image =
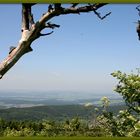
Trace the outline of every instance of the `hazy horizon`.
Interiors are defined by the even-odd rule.
[[[106,96],[109,97],[120,97],[120,95],[119,94],[115,92],[109,93],[99,93],[78,91],[70,91],[66,90],[68,91],[64,90],[66,91],[62,90],[64,91],[61,90],[57,91],[59,90],[55,91],[57,90],[40,91],[36,91],[32,90],[33,91],[23,90],[16,90],[18,91],[13,90],[11,91],[0,91],[0,97],[9,96],[13,97],[15,96],[19,97],[17,96],[22,97],[36,97],[34,98],[42,97],[46,98],[47,97],[60,98],[58,97],[71,98],[78,98],[76,97],[83,98],[93,98]]]
[[[20,108],[37,106],[56,105],[84,105],[88,103],[95,105],[101,105],[101,98],[104,96],[108,97],[108,98],[110,101],[110,105],[124,104],[124,101],[121,96],[120,96],[116,94],[105,94],[89,93],[66,91],[47,91],[41,92],[33,91],[31,92],[23,91],[10,92],[12,91],[8,92],[0,92],[0,108],[9,108],[13,107]]]

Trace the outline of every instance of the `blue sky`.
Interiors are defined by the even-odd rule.
[[[140,43],[137,36],[135,23],[139,18],[138,14],[135,8],[136,4],[110,4],[100,9],[101,14],[103,15],[111,11],[111,15],[102,21],[96,17],[93,12],[79,15],[69,15],[56,17],[55,19],[51,20],[53,23],[61,25],[59,29],[55,29],[53,34],[49,36],[40,38],[32,44],[33,52],[24,55],[18,62],[0,81],[0,91],[14,91],[18,90],[35,91],[72,91],[97,93],[101,94],[112,93],[114,87],[118,82],[110,75],[113,71],[120,70],[128,73],[140,67]],[[1,29],[0,42],[0,62],[4,59],[8,52],[11,45],[17,45],[18,40],[20,39],[21,23],[21,5],[17,4],[0,4],[0,18],[1,20],[0,25]],[[42,15],[47,9],[47,5],[45,4],[34,6],[33,11],[36,22]]]

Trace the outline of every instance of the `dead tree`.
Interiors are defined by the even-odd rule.
[[[41,31],[46,28],[50,28],[52,29],[60,27],[60,25],[54,24],[50,22],[51,19],[61,15],[76,14],[85,13],[93,11],[100,19],[103,19],[110,14],[111,14],[111,12],[102,17],[100,15],[97,11],[97,10],[105,5],[106,5],[106,3],[102,4],[88,4],[84,6],[78,6],[78,3],[72,3],[69,8],[62,7],[62,4],[57,3],[55,4],[50,4],[48,7],[47,12],[42,15],[42,16],[38,21],[34,22],[34,20],[32,10],[32,6],[36,4],[25,3],[23,4],[22,5],[22,21],[21,38],[18,43],[17,46],[18,47],[11,47],[10,51],[8,55],[5,59],[5,60],[0,63],[0,78],[2,78],[5,73],[16,64],[17,61],[25,54],[32,51],[31,45],[33,41],[39,38],[39,37],[49,35],[53,33],[53,31],[45,34],[42,34]]]

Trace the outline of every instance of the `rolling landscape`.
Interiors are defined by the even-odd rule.
[[[25,92],[23,93],[8,93],[1,92],[0,97],[0,117],[7,120],[40,120],[45,119],[62,120],[68,118],[72,118],[76,116],[78,116],[84,119],[88,118],[90,116],[94,113],[94,110],[97,106],[99,109],[99,114],[102,109],[101,102],[101,100],[100,100],[102,96],[100,95],[88,93],[87,94],[72,92],[73,93],[67,92],[49,92],[35,93],[29,94]],[[108,109],[111,112],[117,113],[118,111],[123,109],[126,108],[124,102],[121,97],[117,96],[111,96],[111,94],[107,96],[110,100],[110,105]],[[89,103],[90,107],[85,106]]]

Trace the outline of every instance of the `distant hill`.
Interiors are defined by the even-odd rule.
[[[14,108],[16,107],[5,109],[0,109],[0,118],[2,118],[8,120],[36,120],[49,119],[58,120],[63,120],[67,118],[72,118],[76,116],[78,116],[85,119],[92,116],[94,112],[94,110],[96,106],[85,107],[84,105],[51,105],[47,106],[37,106],[33,107],[19,108]],[[108,108],[108,112],[109,111],[116,113],[120,110],[124,109],[127,107],[124,105],[113,105]],[[99,107],[99,114],[101,111],[101,107]]]
[[[94,105],[98,105],[101,103],[100,100],[104,95],[89,93],[83,93],[77,92],[79,93],[68,92],[70,93],[64,92],[53,92],[35,93],[30,92],[28,93],[10,93],[0,92],[0,108],[9,108],[14,107],[21,108],[28,107],[52,105],[82,105],[87,103],[91,103]],[[121,96],[116,96],[116,94],[112,94],[107,96],[110,100],[110,103],[111,105],[124,104],[124,102]]]
[[[114,112],[115,113],[122,109],[126,108],[126,107],[123,100],[121,96],[116,96],[116,94],[103,94],[105,95],[89,93],[73,92],[24,92],[18,91],[16,92],[0,92],[0,117],[5,119],[8,120],[38,120],[47,119],[62,120],[68,118],[72,118],[76,116],[80,116],[82,118],[87,118],[92,116],[94,111],[94,108],[97,107],[99,108],[99,112],[101,112],[101,106],[100,108],[101,103],[100,98],[101,100],[101,97],[106,95],[110,100],[110,105],[109,110]],[[88,104],[92,105],[93,106],[88,108],[83,105]]]

